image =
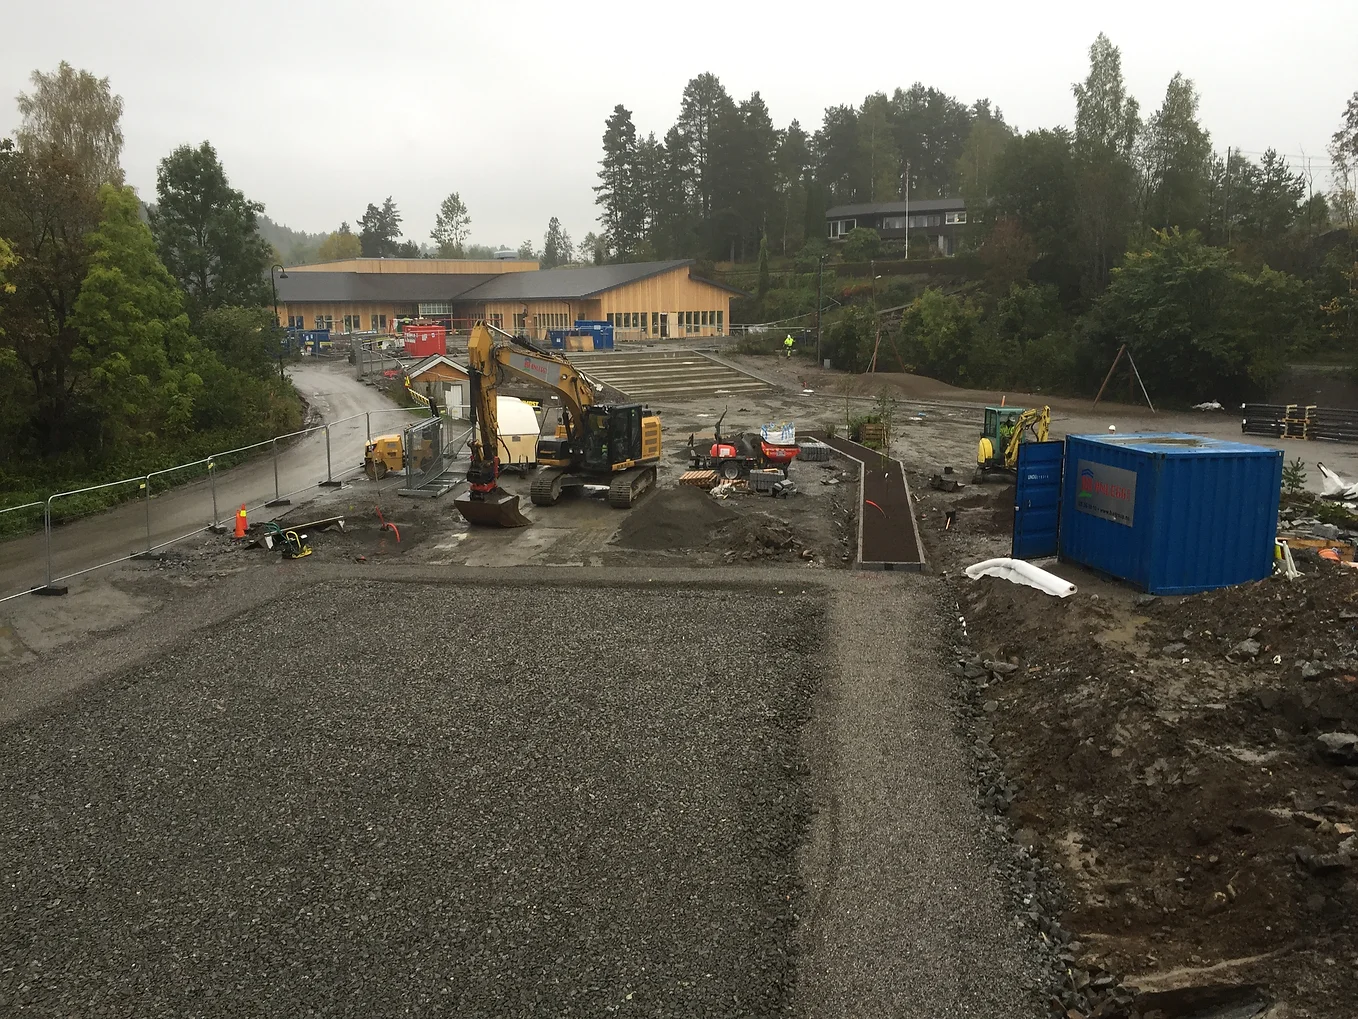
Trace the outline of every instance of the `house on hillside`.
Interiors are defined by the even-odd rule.
[[[952,256],[957,252],[967,221],[966,205],[962,198],[941,198],[844,205],[830,208],[826,213],[827,237],[831,242],[842,240],[856,227],[872,228],[885,240],[912,240],[922,235],[941,255]]]

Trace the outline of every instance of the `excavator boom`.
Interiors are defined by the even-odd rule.
[[[491,326],[479,321],[473,327],[468,346],[468,367],[472,421],[471,460],[467,475],[469,491],[455,500],[456,509],[471,523],[491,526],[518,527],[530,524],[519,508],[519,497],[505,492],[499,486],[497,391],[501,378],[512,378],[551,390],[560,396],[564,412],[571,421],[582,422],[586,409],[594,404],[594,388],[580,371],[557,354],[541,351],[516,337],[500,331],[506,342],[497,342]]]

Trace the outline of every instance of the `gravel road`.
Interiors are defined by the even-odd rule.
[[[389,568],[378,582],[360,567],[302,562],[227,578],[150,619],[59,650],[0,682],[0,917],[0,1011],[44,1016],[405,1015],[529,1015],[1035,1017],[1033,964],[975,805],[934,642],[943,631],[929,579],[805,569],[547,569]]]
[[[147,514],[145,502],[138,500],[55,529],[53,537],[53,576],[61,576],[116,560],[146,546]],[[351,367],[342,362],[303,362],[290,367],[288,376],[323,421],[332,421],[374,410],[373,429],[389,431],[400,418],[393,403],[378,390],[356,381]],[[212,523],[213,501],[208,481],[202,479],[154,496],[151,507],[152,543],[164,542],[201,529]],[[219,514],[228,522],[242,502],[254,508],[275,497],[275,477],[272,457],[266,456],[221,472],[216,480]],[[280,445],[278,461],[278,492],[293,493],[311,494],[327,475],[325,435],[318,431],[294,443]],[[39,534],[0,543],[0,598],[42,584],[46,577],[44,536]],[[364,418],[331,429],[331,458],[335,474],[361,462],[368,429]]]

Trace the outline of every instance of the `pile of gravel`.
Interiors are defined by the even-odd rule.
[[[737,514],[701,489],[687,486],[660,490],[642,502],[627,516],[614,540],[615,545],[636,550],[678,550],[703,547],[709,543],[714,530],[722,524],[735,518]]]
[[[382,585],[373,582],[317,586],[302,603],[265,605],[41,715],[0,729],[6,767],[0,809],[0,1012],[55,1016],[344,1015],[776,1015],[786,1006],[793,977],[790,930],[801,905],[794,858],[806,818],[797,741],[820,665],[824,613],[816,597],[767,598],[733,589]],[[726,640],[711,620],[758,618],[766,625]]]

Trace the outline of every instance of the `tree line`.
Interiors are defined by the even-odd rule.
[[[1018,131],[988,97],[967,103],[921,83],[825,109],[820,126],[810,133],[796,121],[777,129],[759,92],[737,101],[711,73],[692,78],[680,97],[678,118],[662,137],[638,131],[627,108],[617,105],[605,123],[596,195],[607,258],[688,257],[735,263],[725,277],[753,294],[732,309],[737,321],[815,321],[818,271],[824,266],[828,351],[845,369],[910,368],[960,384],[1078,390],[1097,384],[1120,343],[1129,343],[1167,396],[1189,398],[1205,385],[1224,397],[1261,392],[1290,357],[1358,352],[1354,302],[1358,290],[1355,189],[1358,180],[1358,93],[1349,101],[1329,148],[1332,186],[1319,187],[1311,169],[1272,149],[1257,153],[1217,149],[1198,115],[1200,95],[1182,72],[1170,78],[1158,107],[1145,114],[1124,83],[1120,50],[1102,34],[1090,46],[1088,75],[1072,87],[1072,124]],[[961,196],[969,209],[960,259],[936,265],[931,277],[882,275],[881,260],[931,257],[925,237],[911,237],[911,250],[861,227],[833,247],[825,238],[825,210],[836,205],[899,200]]]
[[[125,182],[121,166],[123,102],[104,79],[62,63],[54,73],[33,72],[32,91],[17,97],[22,122],[15,139],[0,142],[0,429],[9,439],[0,450],[0,486],[45,488],[64,478],[163,465],[297,427],[301,404],[291,387],[280,380],[280,330],[268,305],[271,248],[257,230],[261,206],[232,187],[211,144],[178,147],[158,164],[155,205],[148,210]]]
[[[403,258],[444,258],[493,260],[501,250],[513,250],[517,258],[538,260],[543,268],[552,268],[576,262],[595,263],[605,259],[602,243],[594,233],[588,233],[577,248],[556,215],[550,218],[540,247],[529,238],[514,248],[473,243],[470,238],[471,217],[468,207],[458,192],[452,192],[440,203],[429,243],[420,244],[402,237],[403,216],[392,195],[378,203],[370,203],[356,221],[357,231],[346,221],[328,234],[306,234],[262,220],[260,231],[274,243],[277,259],[291,265],[363,257]]]

